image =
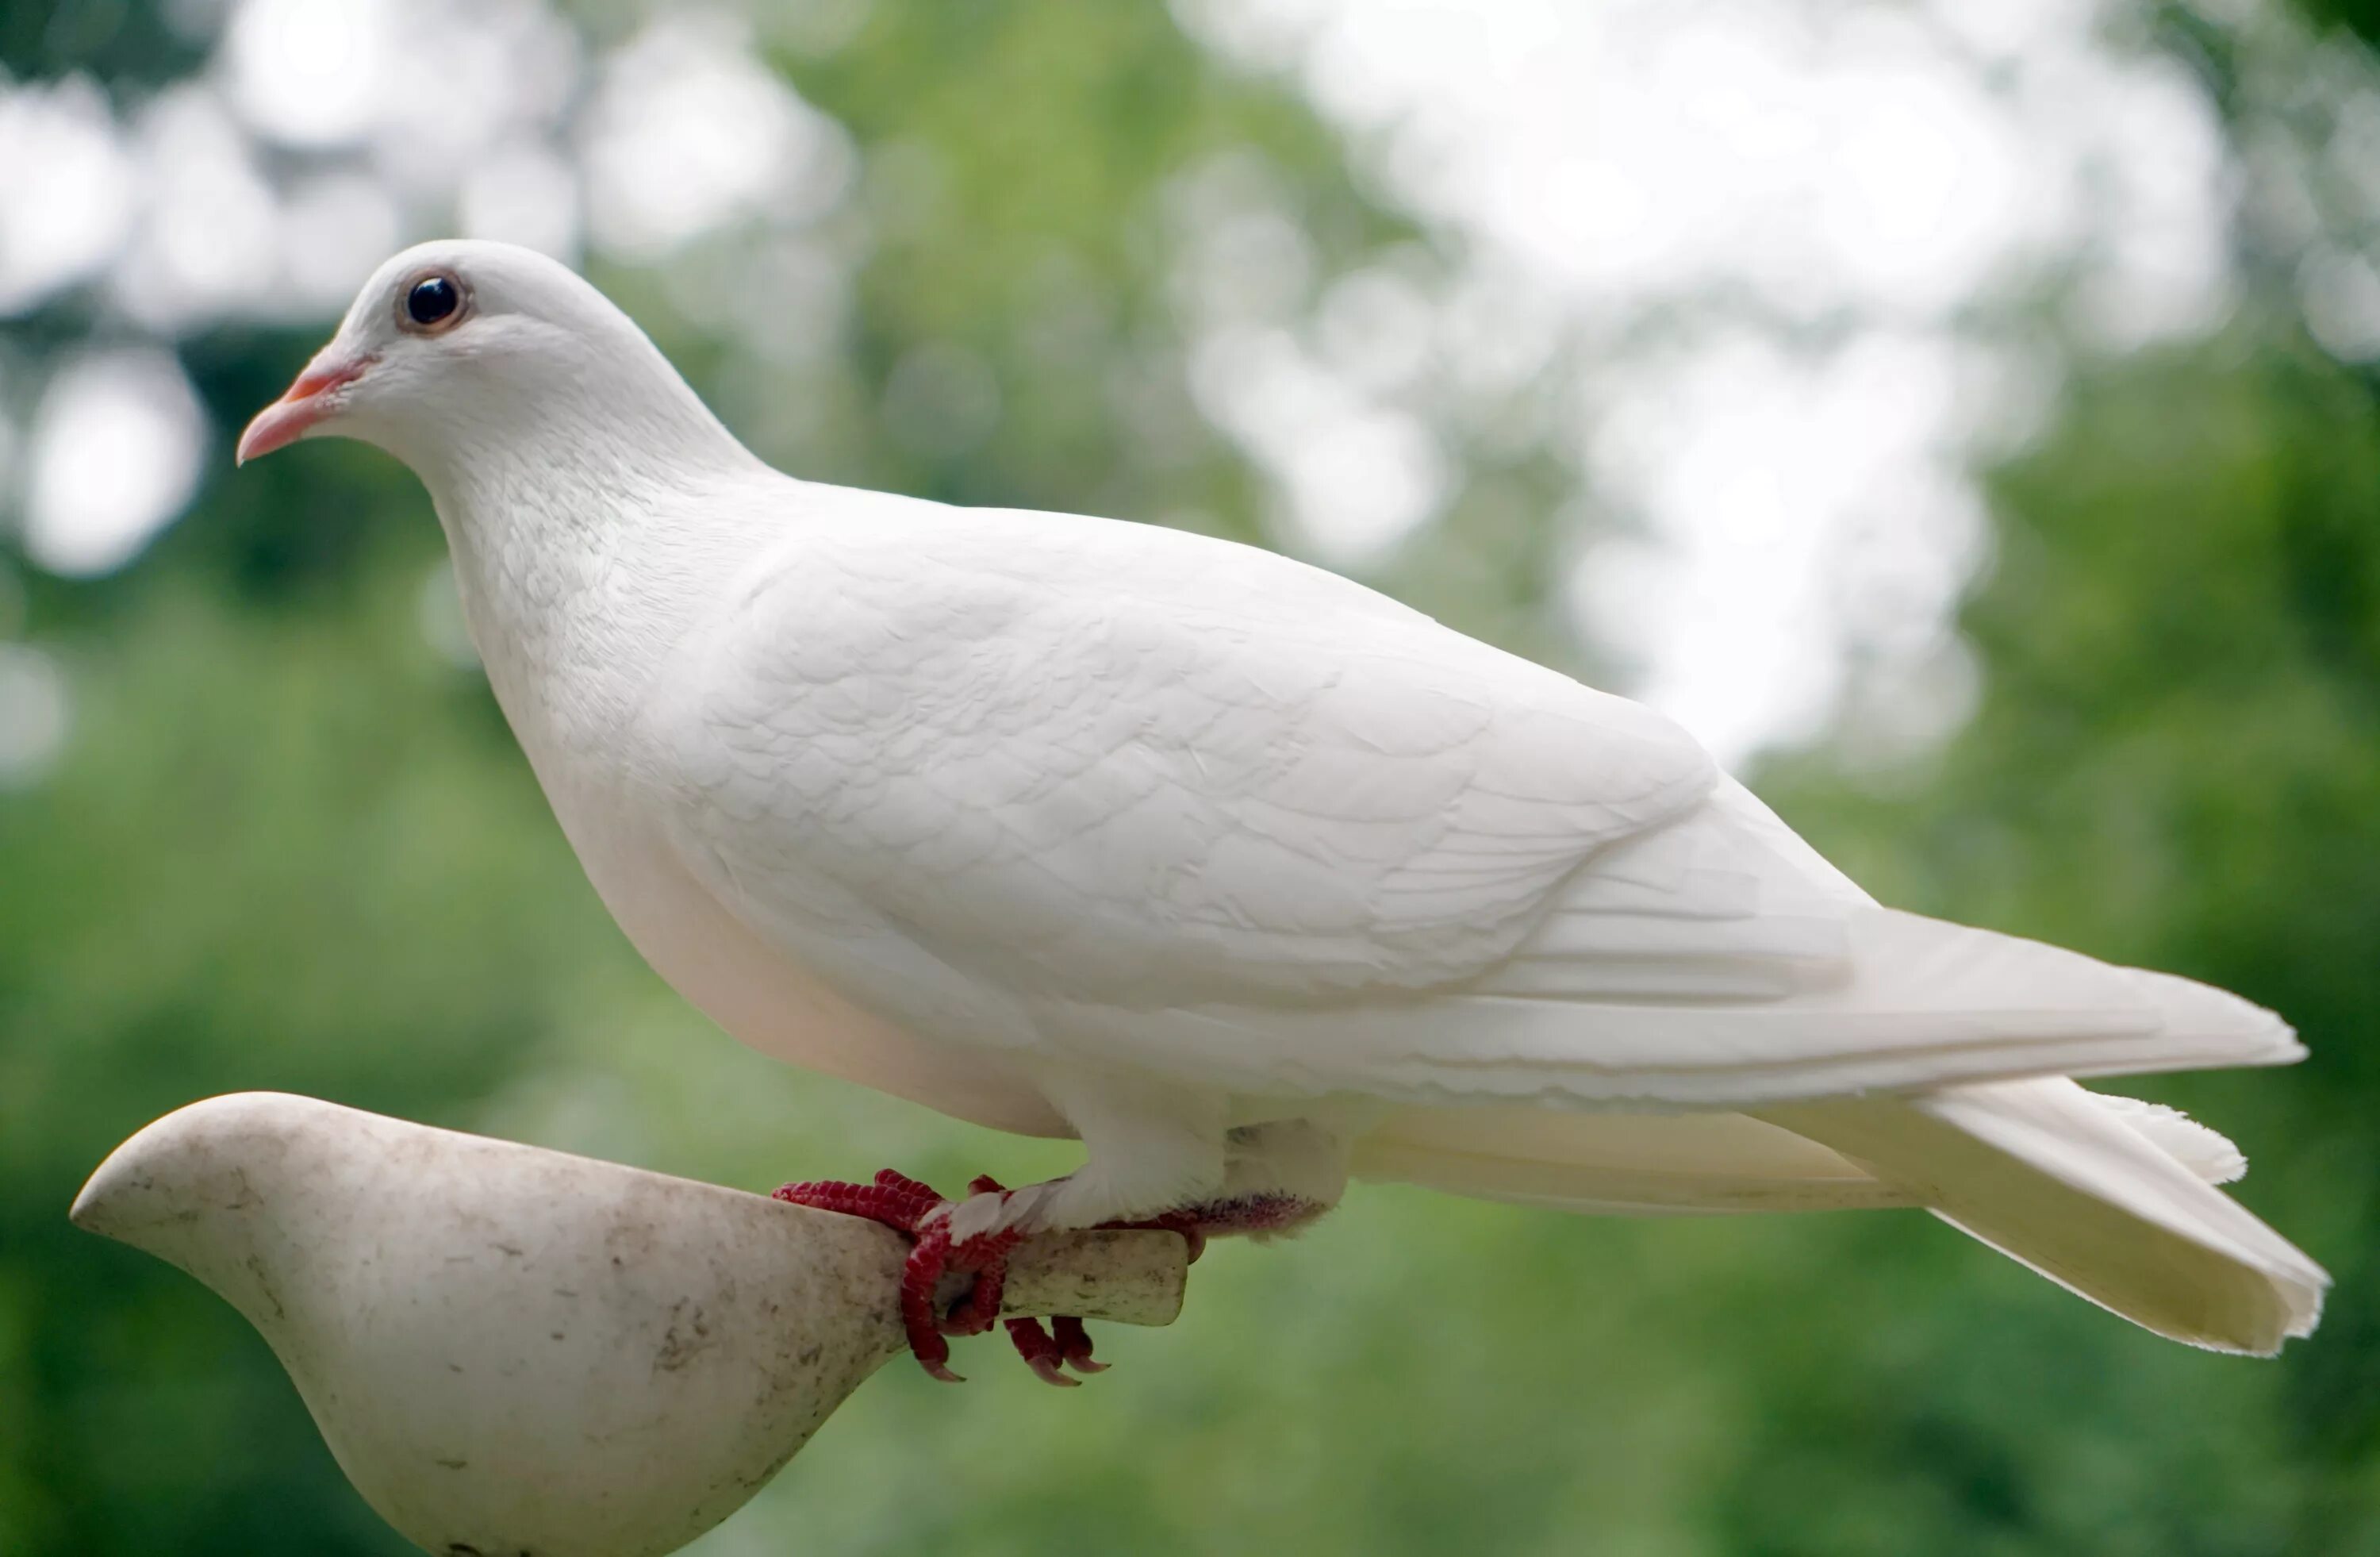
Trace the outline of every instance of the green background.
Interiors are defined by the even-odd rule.
[[[1996,551],[1961,618],[1985,676],[1975,716],[1937,751],[1881,767],[1826,740],[1749,774],[1789,820],[1886,900],[2219,981],[2284,1012],[2314,1049],[2293,1072],[2176,1078],[2145,1088],[2234,1134],[2257,1165],[2240,1191],[2338,1277],[2325,1328],[2276,1364],[2200,1356],[2129,1329],[1917,1215],[1663,1222],[1581,1220],[1371,1188],[1291,1247],[1218,1248],[1172,1331],[1101,1334],[1115,1371],[1066,1394],[964,1347],[962,1392],[895,1368],[855,1400],[788,1473],[698,1549],[709,1557],[783,1552],[1590,1552],[1653,1556],[2380,1553],[2380,384],[2313,344],[2285,286],[2305,237],[2260,226],[2239,222],[2247,295],[2213,339],[2123,356],[2085,347],[2041,438],[1985,476]],[[404,1551],[344,1483],[262,1344],[229,1309],[164,1265],[69,1229],[62,1213],[82,1176],[123,1135],[194,1097],[272,1087],[756,1187],[895,1164],[944,1183],[1063,1171],[1067,1148],[999,1138],[755,1057],[708,1028],[638,963],[587,889],[478,675],[438,652],[418,622],[441,541],[412,478],[370,449],[322,443],[234,475],[224,440],[190,512],[130,569],[77,583],[0,556],[0,628],[59,657],[78,693],[72,742],[40,785],[0,796],[0,1552],[27,1557]],[[927,146],[946,172],[935,201],[904,202],[858,272],[849,340],[795,383],[758,383],[643,271],[595,271],[755,445],[798,473],[946,498],[1203,522],[1256,539],[1257,479],[1187,403],[1152,208],[1180,168],[1239,147],[1272,166],[1328,277],[1417,237],[1351,172],[1347,148],[1280,84],[1222,69],[1149,5],[882,3],[840,53],[777,63],[860,147]],[[1475,437],[1446,515],[1371,577],[1469,631],[1586,672],[1554,598],[1564,476],[1542,447]],[[197,67],[195,50],[145,5],[68,3],[0,15],[0,64],[20,80],[88,70],[128,99]],[[877,407],[892,366],[919,342],[961,342],[993,369],[1004,409],[997,436],[957,451],[892,436]],[[2181,58],[2243,139],[2323,112],[2319,79],[2259,98],[2241,62],[2259,34],[2148,6],[2127,11],[2142,46]],[[321,334],[226,326],[188,338],[181,357],[219,430],[278,393]],[[8,323],[9,360],[38,363],[100,327],[72,295]],[[2380,15],[2324,0],[2335,48]],[[1051,295],[1093,305],[1050,347]]]

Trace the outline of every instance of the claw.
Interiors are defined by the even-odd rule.
[[[900,1305],[905,1335],[914,1356],[930,1375],[948,1382],[956,1381],[945,1366],[950,1353],[935,1310],[936,1290],[951,1250],[946,1227],[938,1222],[918,1234],[905,1265],[900,1293]]]
[[[997,1322],[1005,1282],[1007,1256],[1022,1235],[1013,1230],[977,1236],[953,1245],[945,1210],[953,1204],[929,1186],[889,1169],[879,1172],[868,1186],[830,1180],[790,1184],[774,1191],[774,1198],[875,1221],[912,1238],[912,1247],[904,1266],[899,1298],[905,1334],[914,1356],[928,1375],[946,1383],[965,1381],[946,1366],[951,1352],[945,1336],[980,1334]],[[967,1292],[944,1313],[937,1311],[935,1296],[943,1274],[953,1270],[974,1275]],[[976,1193],[1006,1193],[987,1175],[970,1185]]]
[[[955,1301],[941,1318],[937,1328],[945,1335],[968,1336],[987,1332],[999,1319],[1006,1276],[1006,1248],[999,1247],[990,1253],[957,1259],[962,1268],[980,1258],[982,1261],[965,1295]],[[969,1252],[962,1247],[961,1256]]]
[[[1005,1326],[1013,1344],[1020,1356],[1037,1376],[1048,1383],[1062,1387],[1077,1387],[1080,1381],[1066,1376],[1062,1366],[1065,1360],[1063,1349],[1037,1319],[1027,1318],[1007,1320]]]
[[[776,1198],[876,1221],[913,1239],[899,1291],[904,1331],[914,1356],[929,1376],[948,1383],[965,1381],[946,1366],[951,1353],[946,1337],[980,1334],[1002,1321],[1021,1357],[1044,1382],[1071,1389],[1080,1382],[1066,1371],[1086,1376],[1105,1371],[1110,1365],[1094,1359],[1092,1341],[1080,1317],[1055,1316],[1048,1329],[1036,1318],[999,1320],[1009,1255],[1025,1235],[1014,1227],[953,1241],[949,1212],[956,1206],[929,1185],[889,1169],[878,1172],[868,1185],[828,1181],[789,1184],[773,1192]],[[1167,1230],[1183,1236],[1194,1262],[1204,1249],[1208,1222],[1196,1207],[1142,1221],[1102,1223],[1106,1230]],[[974,1278],[965,1294],[942,1312],[936,1311],[935,1295],[945,1272],[967,1273]],[[979,1174],[967,1187],[976,1196],[1010,1194],[996,1178]],[[1277,1218],[1261,1222],[1233,1222],[1223,1226],[1275,1229],[1285,1224]],[[1322,1208],[1303,1202],[1309,1218]]]
[[[1075,1316],[1059,1316],[1052,1319],[1053,1344],[1062,1355],[1065,1365],[1076,1372],[1087,1376],[1104,1371],[1111,1365],[1094,1360],[1092,1341],[1081,1319]]]

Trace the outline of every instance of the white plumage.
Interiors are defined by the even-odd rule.
[[[1353,1172],[1566,1209],[1670,1212],[1920,1204],[2113,1310],[2178,1340],[2263,1353],[2313,1327],[2325,1276],[2216,1188],[2243,1166],[2227,1141],[2169,1112],[2088,1093],[2065,1077],[2290,1061],[2302,1052],[2277,1017],[2214,989],[1877,906],[1664,717],[1465,638],[1350,581],[1259,550],[1160,529],[1050,514],[966,510],[792,480],[746,454],[627,319],[561,266],[503,246],[448,242],[401,254],[373,279],[307,380],[243,441],[244,456],[320,429],[379,442],[423,476],[452,542],[468,618],[503,705],[599,892],[653,965],[733,1033],[765,1051],[1005,1129],[1081,1137],[1086,1168],[974,1216],[1075,1226],[1273,1188],[1328,1202]],[[429,274],[454,278],[466,306],[427,329],[407,321],[407,289]]]

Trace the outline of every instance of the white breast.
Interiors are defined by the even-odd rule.
[[[859,1008],[792,958],[761,940],[726,911],[690,876],[650,824],[598,798],[549,782],[549,796],[597,892],[637,949],[673,987],[737,1040],[771,1057],[892,1094],[980,1125],[1016,1134],[1063,1137],[1073,1131],[1035,1088],[997,1053],[931,1043]]]

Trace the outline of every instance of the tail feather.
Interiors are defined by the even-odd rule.
[[[1506,1104],[1400,1110],[1378,1118],[1354,1144],[1352,1172],[1365,1179],[1415,1184],[1458,1195],[1595,1214],[1660,1215],[1886,1208],[1917,1205],[1913,1196],[1812,1138],[1739,1113],[1716,1111],[1646,1114]],[[2171,1108],[2126,1097],[2093,1092],[2089,1101],[2136,1131],[2205,1184],[2231,1183],[2245,1172],[2246,1161],[2230,1140]]]
[[[2038,1080],[1953,1088],[1923,1094],[1829,1100],[1763,1109],[1761,1116],[1826,1145],[1907,1192],[1942,1219],[2113,1312],[2166,1337],[2221,1351],[2271,1355],[2288,1339],[2311,1333],[2319,1318],[2327,1275],[2303,1253],[2204,1179],[2207,1170],[2231,1166],[2213,1133],[2143,1108],[2122,1109],[2064,1080]]]
[[[1359,1059],[1345,1089],[1416,1107],[1381,1115],[1353,1156],[1356,1173],[1568,1210],[1678,1213],[1918,1204],[2077,1293],[2163,1335],[2217,1349],[2268,1354],[2315,1326],[2328,1277],[2312,1260],[2212,1186],[2239,1177],[2246,1163],[2229,1141],[2165,1108],[2087,1092],[2068,1078],[2293,1062],[2304,1052],[2280,1017],[2221,990],[2031,942],[1880,907],[1733,780],[1721,782],[1706,809],[1609,847],[1560,894],[1511,957],[1455,999],[1366,1007],[1355,1033],[1332,1012],[1311,1033],[1286,1033],[1281,1017],[1247,1024],[1262,1075],[1278,1079],[1283,1052]],[[1243,1040],[1228,1030],[1200,1036],[1205,1064]],[[1319,1091],[1335,1079],[1317,1062],[1303,1072]]]
[[[1400,1111],[1380,1120],[1354,1144],[1351,1171],[1361,1179],[1415,1184],[1459,1195],[1587,1213],[1645,1215],[1863,1209],[1912,1204],[1909,1198],[1815,1141],[1738,1113],[1710,1112],[1657,1114],[1560,1111],[1511,1104]]]
[[[2093,1092],[2092,1096],[2101,1107],[2118,1114],[2124,1122],[2183,1164],[2204,1184],[2222,1185],[2235,1182],[2245,1174],[2248,1164],[2244,1154],[2228,1137],[2169,1106],[2124,1096]]]

